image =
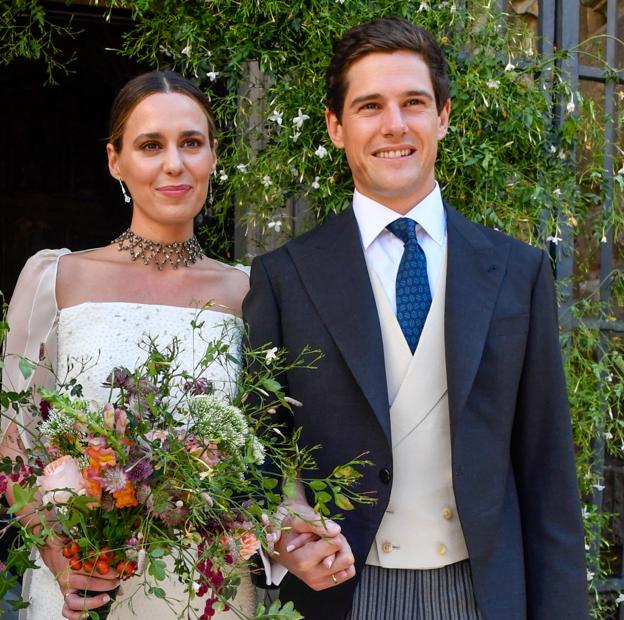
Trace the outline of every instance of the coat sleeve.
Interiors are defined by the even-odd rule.
[[[53,371],[56,360],[57,345],[55,328],[58,311],[55,292],[58,263],[60,257],[70,252],[66,249],[60,250],[42,250],[28,260],[19,277],[8,309],[7,320],[9,327],[6,342],[4,364],[2,371],[2,390],[13,392],[21,392],[35,387],[52,387],[55,382]],[[30,435],[33,424],[32,414],[22,409],[18,412],[7,410],[2,412],[1,423],[2,438],[12,420],[18,424],[22,440],[27,448],[31,446]],[[27,378],[20,370],[20,362],[23,358],[38,365]]]
[[[512,455],[522,514],[528,620],[551,620],[558,618],[587,620],[587,587],[583,533],[569,407],[560,349],[556,299],[548,255],[544,251],[532,294],[529,331],[513,432]]]

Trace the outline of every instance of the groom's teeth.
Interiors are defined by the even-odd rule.
[[[400,149],[402,150],[397,150],[378,152],[376,157],[387,158],[395,158],[404,157],[409,155],[412,149]]]

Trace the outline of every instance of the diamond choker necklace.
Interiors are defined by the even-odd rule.
[[[173,269],[177,269],[180,263],[187,267],[204,258],[202,249],[196,237],[194,236],[182,242],[166,243],[160,243],[145,239],[128,229],[110,243],[118,245],[118,251],[129,251],[131,260],[141,259],[145,265],[149,265],[153,260],[159,270],[162,270],[166,263],[170,263]]]

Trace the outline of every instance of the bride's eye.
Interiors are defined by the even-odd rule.
[[[140,145],[140,149],[146,151],[154,151],[160,148],[160,146],[157,142],[151,141],[144,143]]]

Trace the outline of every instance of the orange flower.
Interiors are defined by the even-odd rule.
[[[239,540],[239,549],[240,555],[243,560],[247,560],[253,555],[257,552],[260,547],[260,543],[256,537],[252,532],[246,532]]]
[[[95,445],[92,443],[85,450],[89,458],[89,462],[91,467],[98,473],[104,468],[116,466],[115,452],[110,448],[106,448],[100,445]]]
[[[86,482],[88,496],[94,498],[99,501],[101,500],[102,490],[100,479],[96,472],[90,467],[83,469],[82,474]]]
[[[135,488],[132,482],[129,480],[125,487],[120,491],[112,493],[115,500],[115,506],[118,508],[129,507],[133,507],[138,505],[139,503],[136,497]]]

